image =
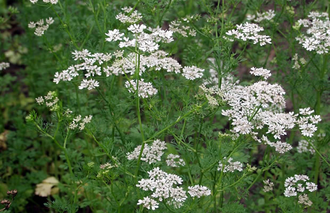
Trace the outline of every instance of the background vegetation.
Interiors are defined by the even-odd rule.
[[[294,1],[276,0],[272,1],[244,0],[213,1],[209,0],[194,1],[172,0],[107,1],[103,0],[68,0],[55,4],[40,2],[0,0],[0,62],[10,62],[10,67],[0,71],[0,200],[10,200],[10,207],[4,202],[0,208],[4,212],[145,212],[152,211],[137,205],[138,200],[151,194],[136,187],[137,181],[148,177],[147,171],[157,167],[182,177],[184,188],[198,184],[208,187],[213,194],[197,199],[189,197],[182,208],[176,209],[163,202],[155,212],[328,212],[330,195],[329,176],[329,144],[330,136],[329,111],[329,55],[306,50],[295,38],[305,33],[305,29],[295,27],[297,20],[306,18],[311,11],[330,13],[328,0],[310,1]],[[118,50],[118,44],[106,41],[108,30],[117,29],[128,34],[127,26],[115,18],[125,6],[133,7],[143,15],[142,23],[149,27],[168,29],[171,21],[180,20],[196,32],[196,36],[184,36],[174,32],[174,41],[159,47],[183,66],[195,66],[205,69],[203,78],[190,81],[181,76],[162,70],[144,75],[159,92],[151,98],[143,99],[129,92],[124,86],[127,79],[125,75],[97,76],[101,86],[92,90],[79,90],[80,79],[57,84],[53,82],[54,74],[79,63],[72,58],[72,51],[87,49],[92,53],[112,53]],[[288,130],[283,140],[292,145],[293,149],[283,154],[276,153],[274,148],[254,141],[248,134],[236,139],[231,138],[233,123],[220,113],[229,107],[219,99],[219,106],[210,105],[199,87],[205,79],[211,76],[210,69],[215,70],[221,87],[221,81],[230,74],[241,81],[243,86],[250,85],[258,79],[249,73],[251,67],[262,67],[272,71],[272,76],[268,81],[282,86],[286,92],[286,112],[299,113],[299,109],[311,107],[322,119],[314,136],[308,139],[318,151],[314,153],[297,151],[299,141],[307,139],[300,134],[298,127]],[[247,21],[247,14],[256,15],[271,9],[275,10],[276,17],[259,23],[265,29],[262,33],[271,37],[273,43],[263,46],[239,40],[232,42],[224,39],[226,32]],[[167,147],[166,154],[179,154],[187,164],[181,168],[168,168],[163,160],[154,164],[128,160],[126,154],[139,145],[149,143],[156,139],[165,140]],[[284,180],[296,174],[304,174],[318,186],[318,190],[308,194],[313,203],[310,207],[298,204],[298,197],[284,197]],[[67,129],[70,121],[63,113],[68,109],[72,110],[74,115],[93,115],[92,121],[83,131]],[[223,173],[217,170],[219,161],[229,156],[245,164],[243,172]],[[54,22],[42,37],[36,36],[33,29],[28,28],[29,22],[52,17]],[[54,91],[60,101],[57,109],[52,111],[47,107],[36,103],[35,98],[47,95],[48,91]],[[36,187],[48,177],[55,177],[48,185],[53,190],[45,196],[36,195]],[[264,181],[268,179],[275,183],[272,192],[263,192]],[[104,169],[99,167],[109,162],[114,168]],[[15,196],[7,192],[14,189],[18,191]],[[296,54],[305,60],[296,62]],[[214,58],[214,64],[210,62],[209,58]],[[300,68],[294,68],[297,62]]]

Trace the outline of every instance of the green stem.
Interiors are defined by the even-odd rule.
[[[329,165],[329,164],[324,158],[318,151],[317,147],[313,147],[315,146],[309,142],[318,154],[316,157],[315,164],[315,170],[314,182],[317,183],[318,183],[318,176],[319,178],[321,164],[320,157]],[[320,115],[321,111],[321,98],[323,91],[323,86],[321,83],[321,85],[317,87],[316,101],[315,110],[315,114]],[[323,65],[321,70],[320,71],[319,78],[320,82],[322,82],[326,73],[328,57],[328,54],[324,54],[326,55],[323,55]]]
[[[133,13],[135,9],[141,1],[142,0],[138,0],[137,2],[132,9],[128,15],[129,16]]]
[[[144,147],[145,147],[145,141],[144,134],[143,130],[141,117],[140,110],[140,105],[139,88],[139,81],[140,63],[140,54],[137,54],[137,65],[136,70],[137,70],[135,74],[136,74],[137,78],[137,92],[136,90],[137,100],[136,105],[137,109],[137,113],[140,130],[142,139],[142,144],[141,149],[139,154],[139,158],[138,158],[136,171],[135,173],[136,177],[138,176],[141,160],[142,155]],[[137,44],[136,46],[136,52],[137,50]]]
[[[177,120],[160,131],[159,131],[150,137],[148,140],[150,140],[158,136],[170,128],[183,119],[187,117],[195,111],[195,109],[192,109],[182,116],[179,116]],[[204,102],[201,106],[203,106],[209,102],[206,102],[208,101]]]
[[[229,159],[234,152],[244,143],[242,141],[241,143],[241,137],[239,137],[238,140],[240,140],[240,142],[231,152],[227,157],[226,159]],[[222,181],[224,173],[223,170],[224,172],[225,163],[223,163],[220,175],[219,181],[218,181],[221,188],[222,186]],[[225,190],[221,191],[220,196],[220,200],[219,198],[220,202],[220,208],[222,208],[223,204],[223,197],[224,191]],[[216,195],[217,194],[213,195],[216,196]]]
[[[123,134],[117,125],[115,120],[114,117],[113,113],[113,109],[109,101],[105,98],[103,94],[100,90],[100,89],[96,87],[96,89],[100,95],[103,100],[107,103],[110,115],[112,119],[114,125],[119,134],[121,139],[124,144],[127,142],[125,140]]]
[[[321,157],[324,162],[330,167],[330,163],[326,160],[318,150],[313,144],[313,143],[310,142],[310,140],[307,140],[310,146],[312,146],[312,147],[318,155],[320,157]]]
[[[274,163],[276,163],[279,157],[280,156],[276,156],[275,160],[269,165],[261,170],[257,176],[254,180],[246,190],[247,193],[251,187],[252,187],[262,174],[264,172],[268,170],[272,167]]]
[[[80,50],[80,49],[76,43],[75,40],[70,32],[67,28],[68,28],[68,25],[65,23],[63,21],[59,15],[53,7],[51,4],[51,7],[53,11],[54,11],[56,15],[59,19],[61,23],[62,24],[64,29],[69,36],[72,43],[75,47],[76,49]],[[59,4],[61,9],[65,16],[66,16],[65,10],[63,8],[59,0]]]
[[[53,140],[58,147],[64,152],[67,163],[68,163],[69,171],[72,177],[73,177],[73,173],[71,163],[67,153],[67,151],[65,147],[65,146],[60,145],[60,144],[56,139],[55,137],[51,135],[46,132],[34,121],[33,122],[35,125],[39,130],[40,131],[45,135]]]
[[[93,139],[98,145],[98,146],[102,148],[106,155],[109,157],[113,164],[118,164],[118,162],[109,154],[107,149],[103,144],[98,141],[94,135],[89,129],[85,128],[85,129],[87,132]],[[119,169],[123,171],[127,174],[135,178],[135,176],[131,173],[123,169],[119,166],[118,167]]]
[[[169,0],[169,2],[167,6],[161,16],[158,22],[159,27],[161,27],[161,24],[162,20],[166,13],[169,9],[172,2],[172,0]]]
[[[220,191],[224,191],[224,190],[233,186],[239,183],[243,178],[247,176],[247,173],[244,173],[241,177],[240,179],[229,185],[224,187],[221,189],[218,190]]]

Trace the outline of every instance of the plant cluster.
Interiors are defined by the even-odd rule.
[[[160,0],[116,1],[30,0],[1,11],[0,30],[5,33],[1,35],[0,70],[1,91],[0,107],[3,111],[0,129],[0,198],[3,212],[247,212],[329,212],[330,176],[330,159],[328,147],[330,139],[329,108],[329,58],[330,6],[322,1],[306,2],[277,0],[264,2],[255,0],[204,1]],[[21,34],[11,32],[15,26],[20,26]]]

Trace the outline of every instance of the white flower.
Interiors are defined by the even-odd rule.
[[[282,154],[291,150],[292,148],[293,147],[289,144],[285,142],[283,142],[277,141],[276,143],[268,142],[267,144],[271,146],[271,147],[275,147],[275,150],[280,153]]]
[[[179,158],[181,157],[178,155],[169,154],[167,157],[167,158],[166,162],[167,166],[173,167],[177,167],[184,166],[185,164],[184,160]]]
[[[297,196],[299,193],[298,199],[298,203],[310,206],[312,205],[312,203],[309,199],[307,195],[308,194],[302,194],[306,189],[311,192],[316,191],[317,189],[317,185],[311,182],[307,182],[308,179],[309,181],[309,177],[305,175],[295,175],[292,177],[288,177],[285,181],[285,185],[284,183],[285,189],[284,196],[288,197]]]
[[[268,179],[263,181],[264,185],[263,191],[266,192],[272,191],[273,189],[274,184],[272,181],[271,183],[269,179]]]
[[[165,141],[161,141],[157,139],[149,146],[148,144],[145,144],[144,148],[142,152],[141,161],[144,161],[150,163],[148,164],[154,163],[158,161],[161,161],[161,158],[164,153],[164,152],[162,151],[167,149]],[[127,153],[127,159],[130,160],[138,159],[141,151],[142,146],[140,145],[136,147],[133,152],[129,153]]]
[[[211,190],[210,190],[206,187],[204,186],[196,185],[194,186],[189,186],[188,189],[188,193],[189,193],[191,197],[196,197],[200,198],[202,196],[207,196],[211,195]]]
[[[44,25],[44,21],[45,20],[41,19],[35,23],[39,26],[43,26]]]
[[[310,107],[306,107],[308,108],[300,108],[299,110],[299,114],[304,115],[311,115],[314,111],[315,110],[311,110]]]
[[[84,123],[90,123],[91,119],[92,119],[92,115],[91,115],[84,117],[83,122]]]
[[[157,50],[158,50],[159,46],[158,44],[151,40],[147,38],[148,39],[142,39],[138,41],[138,46],[139,50],[143,51],[144,52],[149,52],[151,53]]]
[[[80,89],[88,88],[86,89],[91,90],[97,87],[99,87],[99,82],[93,79],[88,80],[84,79],[83,80],[80,85],[79,88]]]
[[[71,66],[67,69],[60,72],[56,72],[54,76],[53,82],[57,84],[61,81],[70,81],[79,75],[78,71],[81,71],[85,73],[85,78],[89,78],[81,81],[80,89],[87,88],[90,90],[94,88],[99,86],[99,82],[90,78],[96,75],[101,76],[102,72],[101,65],[106,62],[112,59],[113,55],[109,53],[96,53],[92,54],[91,52],[86,49],[79,51],[75,50],[72,54],[75,61],[80,60],[84,61],[82,63]]]
[[[297,196],[296,188],[290,186],[286,188],[284,194],[284,196],[289,197],[293,196]]]
[[[304,186],[300,183],[298,184],[297,185],[297,192],[304,192],[305,188],[306,187],[302,187]]]
[[[37,103],[40,105],[44,103],[44,100],[42,96],[41,96],[37,98],[36,99]]]
[[[0,65],[0,70],[2,70],[7,68],[11,65],[9,63],[5,62],[1,62]]]
[[[312,137],[314,133],[315,131],[316,133],[317,127],[313,124],[302,124],[304,125],[300,125],[300,127],[299,127],[301,131],[302,135],[309,137]]]
[[[309,180],[309,177],[306,175],[296,175],[298,174],[294,175],[295,180],[297,181],[301,180],[305,182],[305,181]]]
[[[307,182],[306,185],[307,185],[306,188],[308,190],[311,192],[318,190],[317,189],[317,185],[316,184],[311,182]]]
[[[31,22],[28,24],[28,28],[35,28],[36,27],[36,23],[35,22]]]
[[[187,66],[183,68],[183,72],[182,74],[185,78],[189,80],[193,80],[198,78],[202,78],[204,70],[204,69],[199,68],[194,66]]]
[[[156,94],[157,94],[158,90],[154,88],[150,82],[144,82],[144,79],[140,79],[142,80],[139,80],[138,91],[138,96],[143,98],[147,98],[152,96]],[[132,80],[125,82],[125,87],[129,89],[127,90],[131,93],[136,93],[137,88],[137,84],[136,81]]]
[[[142,15],[136,11],[134,11],[129,15],[128,15],[131,11],[134,8],[128,7],[121,8],[123,9],[121,10],[125,12],[123,13],[118,13],[120,14],[116,15],[116,19],[123,23],[136,23],[142,20]],[[124,14],[125,13],[127,14]]]
[[[309,206],[311,206],[313,203],[310,201],[308,196],[306,195],[308,194],[301,194],[303,195],[299,195],[298,199],[298,203],[303,204]]]
[[[223,171],[224,173],[228,172],[232,172],[232,173],[236,170],[240,171],[240,173],[243,169],[243,165],[242,163],[238,161],[232,162],[233,159],[231,157],[227,160],[226,161],[226,157],[224,157],[223,160],[226,163],[219,162],[218,171],[224,170]]]
[[[144,30],[144,29],[148,28],[143,24],[139,25],[135,24],[131,25],[127,28],[127,29],[133,33],[138,34],[142,33]]]
[[[296,25],[299,26],[303,25],[303,27],[308,27],[306,34],[302,34],[298,37],[296,39],[306,50],[311,51],[316,51],[317,54],[324,54],[329,52],[330,42],[330,23],[328,15],[324,15],[327,13],[309,12],[311,13],[307,16],[312,19],[311,20],[307,19],[299,19]]]
[[[143,200],[138,200],[138,201],[137,205],[141,205],[142,203],[143,207],[144,207],[148,209],[154,210],[158,208],[159,207],[159,203],[153,199],[152,199],[147,196],[146,198],[145,196]]]
[[[259,23],[260,22],[264,20],[271,20],[275,17],[275,13],[274,10],[271,10],[267,11],[263,13],[259,13],[258,11],[256,16],[254,16],[248,15],[247,19],[250,20],[252,20]]]
[[[186,192],[180,187],[175,185],[181,185],[183,181],[180,177],[174,174],[169,174],[159,169],[159,167],[157,167],[147,173],[149,174],[149,179],[142,179],[138,181],[137,187],[145,191],[152,191],[151,197],[158,200],[160,202],[165,201],[169,204],[177,208],[181,207],[187,198]],[[139,201],[139,203],[144,203],[146,202]]]
[[[92,57],[92,54],[86,49],[81,50],[83,51],[78,51],[76,50],[73,52],[72,53],[74,60],[88,60],[89,57]]]
[[[269,70],[262,68],[258,68],[252,67],[250,73],[256,76],[262,76],[266,81],[271,75],[270,70]]]
[[[80,115],[79,115],[75,117],[69,125],[70,130],[71,129],[74,129],[79,128],[79,130],[83,130],[84,129],[86,124],[91,122],[92,116],[93,115],[85,116],[82,120],[82,116]]]
[[[321,117],[318,115],[311,115],[314,111],[315,110],[311,110],[308,106],[308,108],[304,108],[300,109],[299,108],[300,116],[297,121],[298,126],[299,124],[299,128],[301,131],[302,135],[309,137],[312,137],[317,130],[317,127],[314,125],[321,121]]]
[[[315,116],[310,116],[309,119],[313,124],[316,124],[320,122],[321,120],[321,119],[320,115],[313,115]]]
[[[58,108],[59,107],[57,103],[58,103],[59,100],[57,96],[56,92],[52,91],[49,91],[46,96],[41,96],[37,98],[36,99],[37,103],[40,105],[42,105],[44,102],[48,108],[49,107],[51,111],[56,111]]]
[[[173,33],[177,33],[182,35],[184,37],[192,36],[196,36],[196,30],[192,29],[191,28],[189,25],[189,20],[186,18],[185,18],[181,20],[175,20],[171,22],[170,22],[169,26],[169,30],[173,32]],[[188,18],[191,19],[196,19],[196,17],[192,16]]]
[[[308,142],[309,141],[304,140],[300,140],[298,143],[297,151],[300,153],[307,152],[311,152],[309,153],[314,154],[315,152],[315,150],[311,147],[310,146]]]
[[[54,23],[54,21],[52,17],[48,17],[50,18],[46,18],[46,23],[50,25],[53,23]]]
[[[269,44],[271,44],[271,39],[269,36],[257,34],[260,32],[264,31],[264,29],[258,25],[257,24],[245,23],[243,24],[236,25],[237,30],[231,30],[227,32],[226,33],[227,36],[225,38],[229,40],[232,40],[231,37],[237,38],[237,39],[245,41],[252,41],[254,45],[255,44],[259,43],[260,46],[262,46],[268,43]]]
[[[35,28],[35,30],[34,34],[38,36],[42,36],[44,33],[54,21],[52,17],[50,17],[46,19],[46,24],[44,24],[44,19],[40,19],[39,21],[35,22],[30,22],[28,25],[29,28]]]
[[[45,3],[57,4],[58,2],[58,0],[43,0],[44,4]]]
[[[106,41],[113,42],[111,41],[115,41],[122,40],[122,38],[124,35],[124,33],[120,33],[118,29],[113,29],[115,30],[109,30],[108,33],[104,34],[108,36],[108,38],[106,38]]]

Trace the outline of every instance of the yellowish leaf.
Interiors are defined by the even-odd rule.
[[[52,187],[58,184],[60,182],[54,177],[48,177],[39,184],[38,183],[35,190],[35,194],[42,197],[46,197],[50,195],[54,194],[58,191],[57,190],[53,190],[52,192]]]

